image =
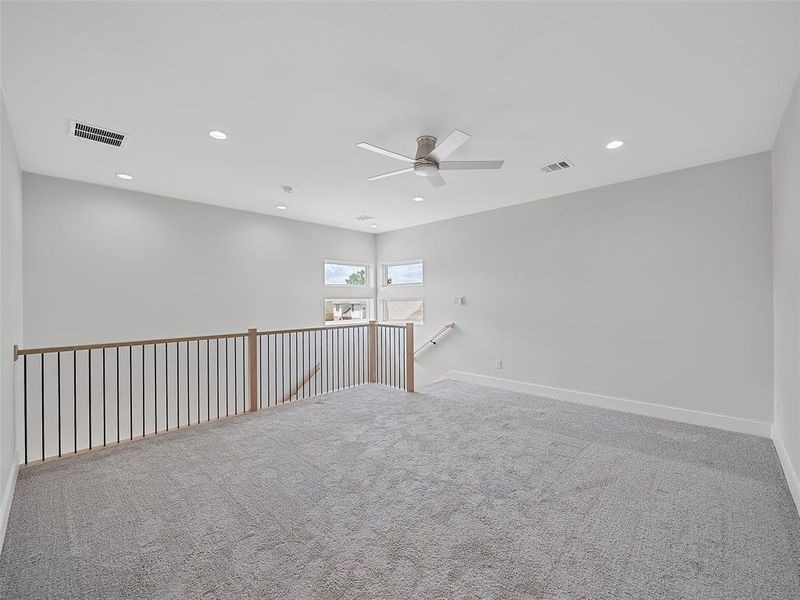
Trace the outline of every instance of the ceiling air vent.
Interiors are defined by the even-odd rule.
[[[374,219],[374,217],[369,215],[363,215],[363,214],[355,217],[356,220],[361,221],[366,221]]]
[[[85,139],[117,147],[123,147],[127,139],[126,135],[122,133],[109,130],[75,121],[71,121],[71,133],[76,137]]]
[[[545,166],[541,168],[541,171],[545,173],[549,173],[566,169],[573,167],[572,163],[566,160],[562,160]]]

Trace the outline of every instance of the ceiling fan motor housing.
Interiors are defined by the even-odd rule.
[[[416,175],[424,177],[429,177],[438,173],[438,163],[431,159],[427,158],[429,154],[433,151],[436,146],[437,138],[430,136],[421,136],[417,138],[418,147],[415,158],[415,163],[413,168]]]

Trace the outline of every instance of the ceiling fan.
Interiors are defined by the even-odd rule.
[[[467,170],[500,169],[505,161],[445,161],[444,159],[470,139],[471,135],[456,129],[441,142],[437,146],[437,138],[425,135],[417,138],[417,149],[415,159],[364,142],[357,144],[358,147],[412,164],[411,167],[367,178],[366,181],[372,181],[411,172],[426,178],[434,187],[440,187],[446,184],[439,170]]]

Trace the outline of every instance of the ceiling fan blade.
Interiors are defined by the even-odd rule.
[[[443,160],[470,139],[470,135],[460,130],[456,129],[443,140],[429,153],[427,157],[439,162]]]
[[[489,169],[500,169],[503,165],[505,161],[450,161],[440,162],[438,167],[442,170],[466,170]]]
[[[415,163],[414,159],[398,154],[370,144],[363,142],[356,145],[359,146],[358,147],[399,160],[410,163]]]
[[[430,182],[432,186],[437,187],[441,187],[447,184],[446,183],[442,176],[438,172],[434,175],[425,178]]]
[[[400,170],[382,174],[367,178],[365,181],[372,181],[381,179],[409,172],[413,172],[413,167]]]

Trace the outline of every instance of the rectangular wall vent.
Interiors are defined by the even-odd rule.
[[[71,121],[71,132],[73,136],[117,147],[123,147],[127,138],[125,134],[109,130],[75,121]]]
[[[574,165],[572,163],[566,160],[562,160],[545,166],[541,168],[541,171],[545,173],[549,173],[566,169],[570,168]]]

